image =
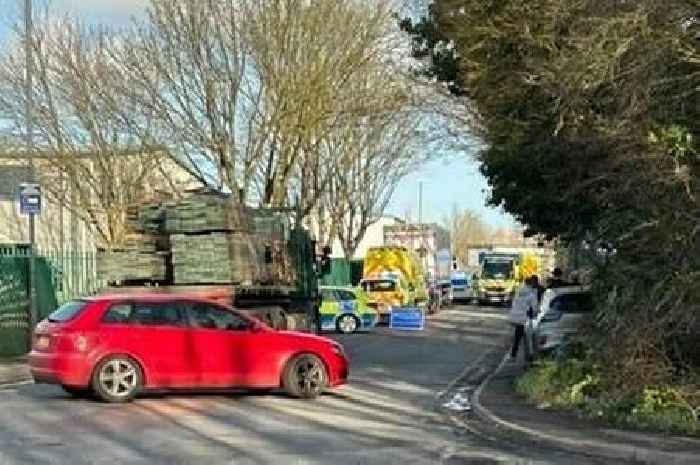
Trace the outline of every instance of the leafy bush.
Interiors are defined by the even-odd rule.
[[[642,387],[638,394],[624,397],[615,396],[605,389],[599,369],[592,362],[576,359],[566,360],[544,360],[537,363],[516,382],[516,391],[541,407],[556,407],[575,410],[589,417],[602,419],[615,424],[639,429],[665,431],[700,436],[700,424],[698,420],[700,413],[700,390],[697,386],[663,387]]]
[[[516,382],[516,390],[527,397],[540,403],[569,408],[585,405],[589,398],[598,394],[600,382],[599,376],[594,373],[592,364],[576,359],[570,359],[561,361],[551,360],[545,360],[539,362],[521,378]]]
[[[684,395],[680,390],[668,387],[661,388],[645,388],[641,397],[629,413],[628,422],[637,426],[669,431],[687,432],[691,434],[700,434],[700,428],[698,421],[698,411],[689,404]]]

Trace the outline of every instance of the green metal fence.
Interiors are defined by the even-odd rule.
[[[93,294],[99,289],[100,285],[95,272],[95,253],[42,253],[32,256],[30,249],[23,246],[0,246],[0,356],[11,356],[25,354],[29,346],[30,296],[34,298],[39,321],[49,315],[59,304],[76,297]],[[33,293],[30,287],[30,272],[33,260],[35,276]]]
[[[57,299],[60,304],[75,298],[95,294],[104,284],[97,276],[96,253],[92,251],[84,252],[65,252],[50,250],[40,251],[40,256],[45,259],[50,267],[55,291]]]

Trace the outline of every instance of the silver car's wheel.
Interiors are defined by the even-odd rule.
[[[353,333],[357,330],[359,326],[359,321],[354,315],[346,314],[340,317],[337,322],[337,330],[341,333],[345,334],[349,334]]]
[[[99,364],[93,376],[93,390],[104,400],[110,402],[125,402],[131,400],[137,394],[141,387],[142,383],[142,374],[140,366],[133,360],[127,357],[118,356],[106,359]]]

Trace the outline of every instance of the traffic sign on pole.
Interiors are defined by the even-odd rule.
[[[26,215],[37,215],[41,213],[42,202],[41,195],[41,189],[39,185],[35,183],[24,183],[20,185],[19,196],[19,205],[21,214]]]

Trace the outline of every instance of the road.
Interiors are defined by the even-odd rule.
[[[168,464],[246,465],[259,464],[289,465],[498,464],[528,464],[597,465],[603,462],[543,448],[485,439],[454,424],[443,407],[445,391],[460,374],[479,368],[486,354],[500,353],[508,333],[503,309],[466,307],[456,307],[431,317],[426,330],[419,333],[396,333],[384,327],[370,333],[335,337],[343,342],[352,359],[352,371],[349,385],[313,401],[301,401],[278,394],[254,394],[250,393],[151,395],[127,405],[108,405],[92,400],[78,400],[67,397],[60,388],[30,384],[0,391],[0,464],[122,464],[139,465]]]

